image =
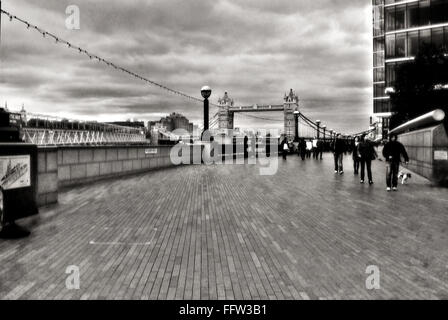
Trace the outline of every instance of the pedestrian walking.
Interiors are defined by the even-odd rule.
[[[386,144],[383,149],[383,155],[387,162],[386,175],[387,191],[391,191],[391,186],[393,190],[397,192],[399,167],[401,162],[401,157],[403,157],[407,165],[409,161],[409,158],[405,148],[397,139],[398,139],[397,135],[393,134],[389,137],[390,140]]]
[[[307,147],[306,142],[304,138],[301,138],[299,144],[299,151],[302,161],[304,161],[306,156],[306,151]]]
[[[317,155],[316,159],[318,159],[323,160],[323,156],[324,142],[322,140],[318,140],[317,143]]]
[[[335,171],[336,175],[338,172],[341,176],[344,173],[343,168],[343,159],[344,153],[346,150],[346,146],[345,142],[342,138],[341,134],[338,134],[336,139],[334,143],[333,151],[334,153]]]
[[[312,149],[313,159],[317,159],[318,157],[318,150],[317,152],[318,144],[318,139],[315,137],[312,141]]]
[[[312,148],[313,147],[312,142],[313,141],[310,140],[306,141],[306,158],[311,158]]]
[[[285,137],[282,142],[281,145],[282,155],[284,160],[288,159],[287,158],[287,154],[289,151],[289,149],[287,137]]]
[[[377,154],[372,143],[365,135],[361,137],[361,140],[358,146],[360,156],[361,174],[361,178],[360,183],[364,184],[365,176],[365,171],[367,168],[367,173],[369,185],[373,184],[371,165],[372,161],[377,158]]]
[[[359,137],[355,137],[355,139],[352,146],[352,156],[354,168],[354,174],[357,175],[359,174],[360,159],[359,148]]]

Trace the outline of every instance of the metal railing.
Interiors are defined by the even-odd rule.
[[[10,113],[11,124],[20,128],[25,142],[31,143],[43,146],[64,145],[85,145],[89,144],[96,145],[113,144],[136,143],[142,143],[146,142],[146,137],[145,128],[140,128],[128,127],[92,121],[76,120],[57,117],[23,112],[19,113]]]

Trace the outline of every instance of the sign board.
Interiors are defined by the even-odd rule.
[[[157,148],[151,148],[149,149],[145,149],[145,153],[146,155],[151,154],[157,154]]]
[[[448,151],[438,150],[436,151],[434,151],[434,160],[448,160]]]
[[[21,188],[30,187],[31,186],[30,163],[30,155],[22,155],[18,156],[0,156],[0,187],[4,190],[9,190]]]

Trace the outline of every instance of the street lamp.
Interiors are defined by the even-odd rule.
[[[317,139],[319,139],[320,133],[320,126],[321,122],[320,120],[316,120],[317,128]]]
[[[295,136],[294,141],[297,142],[299,141],[299,132],[298,128],[299,130],[298,118],[300,114],[300,112],[296,110],[295,112],[294,110],[295,124]]]
[[[208,86],[203,86],[201,89],[201,94],[204,99],[204,125],[203,132],[205,132],[209,130],[209,102],[208,98],[210,97],[212,91],[210,87]]]
[[[324,125],[322,126],[324,138],[323,136],[324,142],[326,139],[326,125]]]

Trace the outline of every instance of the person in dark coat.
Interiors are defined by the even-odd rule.
[[[335,166],[335,173],[339,173],[341,175],[344,173],[343,168],[343,160],[344,152],[346,152],[346,146],[345,142],[342,138],[341,134],[338,134],[336,139],[334,142],[333,147]]]
[[[248,144],[249,139],[246,135],[244,138],[244,143],[243,141],[244,147],[243,146],[244,150],[244,158],[248,158],[249,155],[248,150],[249,147]]]
[[[403,157],[406,164],[409,162],[409,158],[404,146],[397,140],[397,135],[394,134],[389,137],[390,140],[386,144],[383,149],[383,156],[387,162],[386,179],[387,187],[387,191],[391,191],[391,186],[395,192],[396,190],[397,192],[399,167],[401,162],[401,157]]]
[[[318,159],[323,160],[323,156],[324,142],[322,140],[318,140],[317,143],[317,154],[316,159]]]
[[[356,176],[359,172],[360,161],[359,146],[359,137],[355,137],[355,139],[352,146],[352,156],[354,167],[354,173]]]
[[[367,173],[369,181],[369,184],[372,185],[373,181],[371,167],[372,160],[374,160],[377,158],[377,154],[371,141],[369,140],[364,136],[362,136],[358,148],[360,156],[361,174],[361,178],[360,182],[364,184],[365,172],[366,167],[367,169]]]
[[[304,161],[306,156],[307,148],[306,142],[304,138],[301,138],[299,144],[299,151],[302,161]]]

